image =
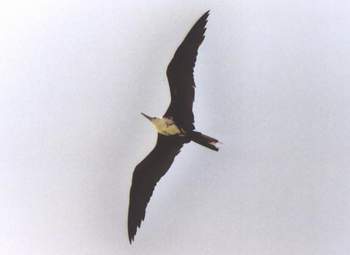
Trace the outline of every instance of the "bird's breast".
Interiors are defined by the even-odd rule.
[[[171,120],[169,119],[163,118],[154,123],[157,130],[160,134],[168,136],[173,135],[177,135],[182,133],[175,123]]]

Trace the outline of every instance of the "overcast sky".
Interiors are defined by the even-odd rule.
[[[348,255],[350,248],[350,19],[350,2],[325,0],[311,1],[298,0],[174,1],[80,1],[34,1],[0,1],[0,254],[13,255],[130,255],[195,255],[295,255]],[[155,144],[156,134],[153,127],[140,115],[140,111],[161,117],[170,101],[165,69],[175,50],[195,21],[208,9],[211,10],[205,40],[199,51],[195,73],[197,86],[194,110],[197,129],[222,141],[221,150],[217,153],[195,144],[186,145],[167,174],[157,186],[147,210],[146,218],[131,247],[128,242],[127,231],[128,195],[134,166],[145,157]]]

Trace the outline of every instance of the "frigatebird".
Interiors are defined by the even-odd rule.
[[[128,228],[129,242],[132,243],[136,234],[137,229],[141,224],[145,217],[146,207],[152,195],[154,189],[157,183],[163,175],[167,172],[183,145],[192,141],[215,151],[218,151],[216,144],[218,140],[194,130],[194,117],[192,109],[194,99],[195,85],[193,74],[193,70],[195,65],[198,49],[204,39],[204,34],[206,29],[207,19],[210,11],[206,11],[199,19],[190,30],[181,44],[176,51],[167,68],[166,72],[170,88],[171,100],[169,107],[162,118],[151,117],[141,112],[142,115],[152,122],[158,133],[157,143],[154,148],[145,159],[138,164],[133,172],[132,183],[130,191],[130,196],[128,218]]]

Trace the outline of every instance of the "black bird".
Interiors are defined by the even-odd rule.
[[[141,114],[153,123],[158,133],[158,137],[156,145],[147,157],[137,165],[134,171],[132,179],[132,185],[130,191],[130,196],[128,218],[128,232],[130,244],[133,241],[138,227],[144,219],[146,207],[152,195],[155,186],[162,176],[167,172],[183,145],[192,141],[217,152],[219,148],[214,145],[219,141],[194,130],[194,116],[192,110],[194,95],[195,84],[193,74],[198,49],[204,39],[205,28],[209,14],[207,10],[194,25],[176,51],[166,71],[171,93],[171,102],[163,118],[151,117],[143,113]]]

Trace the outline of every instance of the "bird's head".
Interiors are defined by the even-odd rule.
[[[159,118],[153,117],[151,117],[145,114],[146,113],[141,113],[141,115],[142,115],[153,123],[154,123],[155,120]]]

